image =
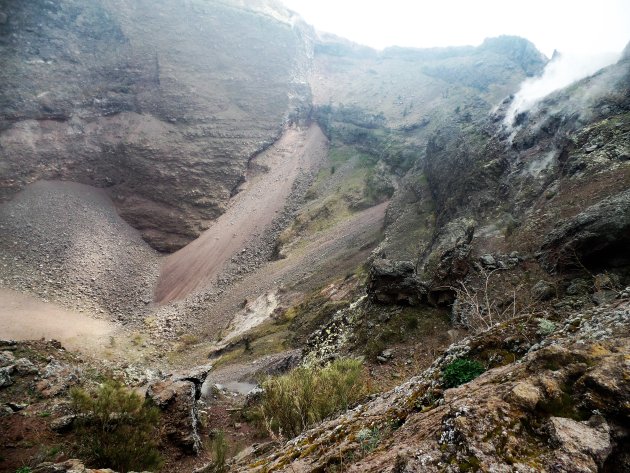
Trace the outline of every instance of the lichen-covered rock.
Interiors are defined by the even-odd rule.
[[[502,330],[510,330],[510,322],[453,345],[426,371],[408,382],[308,431],[275,450],[258,458],[246,457],[240,459],[232,470],[241,472],[282,471],[326,471],[343,458],[346,471],[372,473],[403,471],[441,472],[484,471],[535,473],[544,472],[596,472],[605,467],[620,472],[611,463],[623,457],[628,421],[628,361],[630,357],[630,310],[627,304],[621,307],[608,306],[579,313],[532,346],[527,354],[517,362],[490,369],[475,379],[459,387],[445,390],[441,385],[441,371],[455,359],[474,356],[477,345],[495,346]],[[359,432],[369,432],[375,443],[367,450],[359,437]],[[579,422],[574,418],[587,418],[589,422]]]
[[[14,364],[16,373],[20,375],[24,375],[37,374],[39,373],[39,369],[29,360],[25,358],[21,358],[16,360]]]
[[[3,351],[1,352],[0,353],[0,367],[5,367],[14,364],[15,360],[15,358],[12,352],[8,351]]]
[[[72,386],[77,384],[80,378],[80,372],[78,368],[73,366],[58,362],[57,360],[51,360],[45,368],[40,380],[35,386],[37,391],[44,397],[53,397],[65,392]]]
[[[550,440],[556,448],[556,462],[554,467],[559,471],[582,473],[598,472],[611,452],[612,448],[609,427],[604,420],[594,428],[586,423],[563,417],[550,417],[549,425]]]
[[[13,381],[11,377],[11,373],[12,375],[14,371],[14,367],[15,366],[12,365],[1,368],[0,369],[0,388],[6,387],[12,385]]]

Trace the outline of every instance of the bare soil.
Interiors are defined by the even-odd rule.
[[[71,311],[50,302],[45,302],[28,295],[7,289],[0,289],[0,339],[27,340],[45,338],[59,340],[66,348],[86,353],[92,353],[105,350],[111,336],[117,332],[117,327],[113,324],[104,320],[99,320],[82,313]]]
[[[325,155],[327,149],[325,136],[317,126],[312,126],[306,130],[288,129],[276,143],[263,153],[255,157],[242,186],[225,213],[218,218],[209,229],[193,242],[167,258],[162,267],[155,294],[155,301],[164,303],[181,298],[213,282],[224,266],[236,253],[242,250],[253,237],[261,235],[284,208],[298,174],[317,165]]]

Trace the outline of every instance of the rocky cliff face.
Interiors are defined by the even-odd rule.
[[[3,3],[0,36],[1,77],[0,106],[1,199],[7,200],[26,184],[41,179],[71,180],[106,188],[124,219],[140,230],[144,238],[159,251],[172,251],[191,241],[222,211],[242,176],[250,157],[274,141],[285,123],[304,117],[310,100],[306,77],[310,47],[305,37],[309,29],[297,24],[289,12],[273,4],[261,2],[243,5],[227,2],[130,2],[107,0],[87,3],[77,1],[51,2],[43,1]]]

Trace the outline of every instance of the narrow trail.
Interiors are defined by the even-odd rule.
[[[241,251],[252,238],[261,235],[265,229],[283,209],[291,192],[294,182],[301,172],[317,165],[326,152],[327,140],[317,125],[312,125],[306,130],[288,129],[276,143],[267,150],[254,158],[243,185],[225,213],[218,218],[199,238],[175,253],[167,257],[162,267],[155,292],[155,301],[162,304],[182,298],[212,283],[232,256]]]

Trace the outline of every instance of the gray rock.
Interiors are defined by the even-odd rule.
[[[544,301],[548,300],[554,297],[556,293],[555,288],[551,284],[544,280],[540,280],[532,287],[531,292],[532,296],[537,300]]]
[[[15,358],[12,352],[8,351],[3,351],[1,352],[0,353],[0,367],[5,367],[14,364],[15,360]]]
[[[386,359],[390,359],[393,358],[394,354],[393,350],[391,349],[386,349],[379,355],[382,357]]]
[[[39,372],[38,368],[29,360],[25,358],[21,358],[16,360],[14,365],[16,373],[20,375],[36,374],[40,373]]]
[[[0,388],[3,388],[9,386],[13,384],[13,381],[10,375],[13,374],[14,368],[12,365],[11,366],[0,368]]]
[[[206,364],[208,365],[203,365],[192,368],[188,371],[173,373],[172,377],[174,381],[188,381],[194,384],[195,390],[195,399],[199,399],[201,395],[202,386],[206,379],[208,374],[212,368],[212,364]]]
[[[571,281],[571,282],[567,288],[566,293],[571,296],[582,295],[588,294],[591,284],[584,279],[579,278]]]
[[[491,269],[496,268],[497,264],[496,260],[493,256],[489,254],[484,254],[486,255],[482,255],[479,259],[482,266],[488,269]]]
[[[0,25],[2,25],[6,24],[8,20],[8,16],[6,13],[2,12],[0,12]]]
[[[415,273],[415,265],[410,261],[393,261],[386,259],[377,259],[371,265],[368,286],[368,293],[373,301],[384,304],[393,304],[406,303],[412,305],[417,305],[426,291],[423,285]]]
[[[73,426],[77,417],[75,414],[69,414],[71,415],[66,415],[58,418],[52,421],[50,426],[53,431],[60,432],[66,432],[72,429]]]
[[[598,305],[604,305],[609,303],[613,301],[617,298],[617,292],[610,290],[602,290],[594,293],[592,296],[593,301]]]

